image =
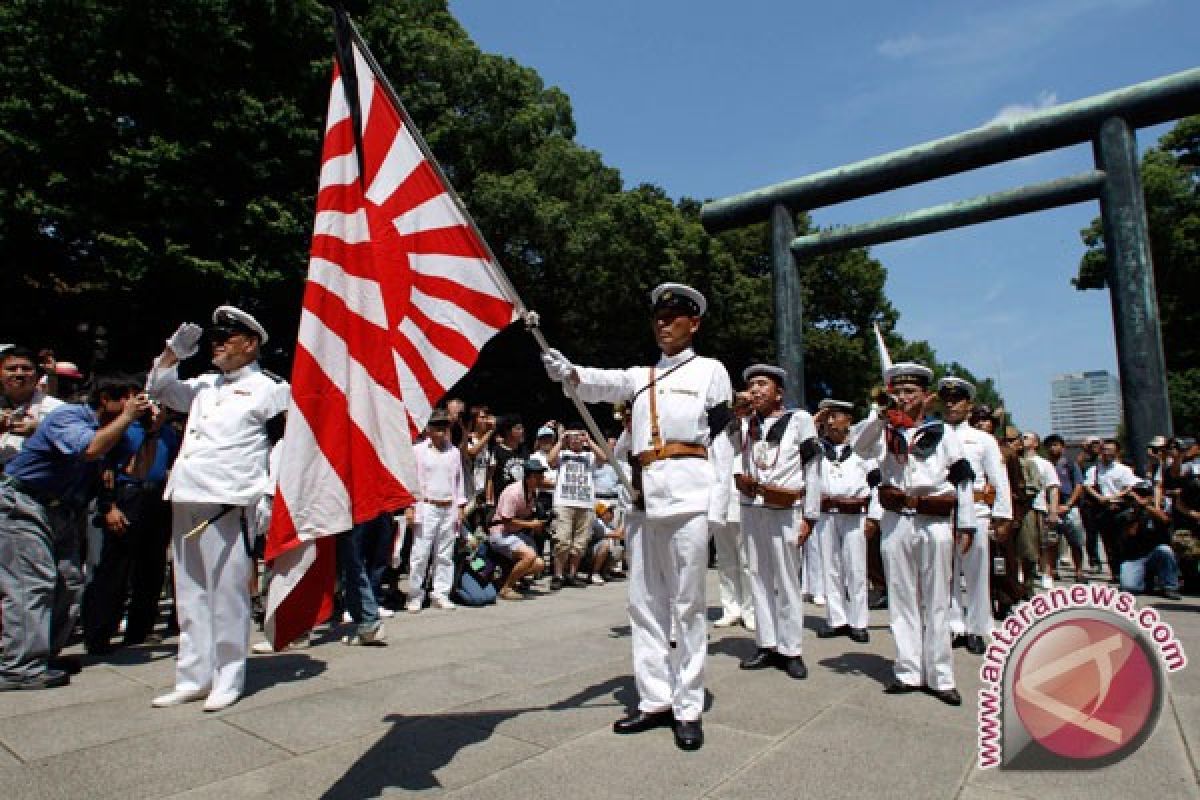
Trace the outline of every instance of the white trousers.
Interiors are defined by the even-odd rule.
[[[177,613],[180,630],[175,686],[179,690],[194,691],[207,688],[217,697],[240,695],[244,688],[247,651],[251,626],[251,602],[248,584],[254,563],[246,551],[241,530],[243,509],[237,506],[205,527],[199,534],[185,540],[183,535],[220,512],[223,507],[215,504],[175,502],[173,506],[172,545]]]
[[[626,519],[627,553],[629,564],[629,613],[632,636],[634,674],[639,696],[639,710],[652,713],[671,709],[676,719],[688,721],[700,719],[704,703],[703,677],[707,647],[705,581],[708,557],[708,522],[703,512],[649,520],[644,513],[631,512]],[[677,648],[671,649],[669,639],[673,624],[677,634]]]
[[[417,527],[413,532],[413,544],[410,552],[409,591],[408,604],[413,605],[423,604],[425,597],[424,586],[426,573],[431,557],[433,562],[433,595],[445,599],[453,588],[454,569],[453,558],[457,537],[459,510],[453,505],[444,508],[422,502],[418,507]]]
[[[745,506],[741,510],[756,618],[756,638],[759,648],[772,649],[786,657],[802,655],[802,636],[804,628],[804,608],[800,574],[804,556],[797,544],[798,533],[796,528],[799,518],[794,511]]]
[[[949,519],[919,515],[904,515],[886,511],[881,521],[882,540],[881,551],[887,578],[890,619],[896,648],[895,677],[903,683],[914,686],[925,685],[938,690],[954,688],[955,684],[948,618],[953,542],[952,526]]]
[[[993,630],[990,587],[989,517],[978,513],[980,505],[976,505],[978,528],[968,552],[964,555],[957,546],[953,546],[952,586],[948,618],[949,630],[955,635],[964,633],[986,637],[990,636]],[[960,573],[965,580],[960,584],[959,577]]]
[[[825,584],[824,566],[824,560],[822,551],[823,543],[817,535],[810,535],[803,548],[803,564],[801,588],[803,594],[810,594],[815,598],[827,595],[827,588]],[[802,517],[801,512],[797,508],[795,521],[797,525]]]
[[[718,571],[721,603],[724,615],[731,617],[741,617],[745,613],[753,611],[752,598],[750,592],[750,577],[745,550],[745,544],[740,522],[728,522],[724,524],[710,524],[718,561]]]
[[[865,629],[868,625],[866,562],[865,514],[822,513],[813,538],[819,538],[824,561],[826,607],[828,624],[833,628],[848,625],[853,628]]]

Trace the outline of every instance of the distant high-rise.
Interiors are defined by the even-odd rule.
[[[1105,370],[1057,375],[1051,382],[1051,428],[1069,443],[1076,443],[1089,436],[1104,438],[1115,436],[1121,420],[1122,410],[1118,379]]]

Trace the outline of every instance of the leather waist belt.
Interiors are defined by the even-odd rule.
[[[893,486],[881,486],[878,491],[880,503],[886,509],[896,513],[913,512],[917,514],[940,517],[950,517],[954,512],[956,501],[956,495],[952,494],[938,495],[911,495]]]
[[[699,444],[679,442],[667,442],[657,449],[644,451],[636,455],[643,469],[656,461],[671,459],[690,458],[707,458],[708,454],[706,446]]]
[[[0,485],[9,487],[31,498],[47,508],[53,508],[63,504],[61,499],[41,490],[32,487],[20,480],[7,474],[0,473]]]
[[[975,502],[984,504],[989,507],[993,507],[996,496],[996,490],[994,486],[987,485],[981,490],[974,490],[973,494]]]
[[[440,508],[448,508],[455,502],[451,499],[443,500],[426,499],[421,502]]]
[[[766,507],[774,509],[788,509],[793,507],[805,497],[805,490],[796,490],[760,483],[743,474],[736,474],[734,478],[736,486],[741,493],[748,496],[762,498]]]
[[[851,498],[831,496],[824,496],[821,502],[821,512],[856,515],[865,513],[869,503],[869,498]]]

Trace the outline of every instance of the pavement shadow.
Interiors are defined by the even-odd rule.
[[[500,724],[525,713],[551,711],[566,711],[583,707],[609,706],[631,708],[636,705],[636,693],[632,676],[619,676],[584,688],[568,697],[545,706],[422,715],[389,714],[382,719],[393,726],[331,786],[321,795],[322,800],[336,800],[382,796],[388,789],[421,790],[442,788],[437,773],[467,748],[489,739]]]
[[[175,657],[178,648],[175,640],[160,643],[120,646],[110,652],[83,655],[84,664],[103,664],[113,666],[125,666],[140,665]]]
[[[631,626],[627,624],[625,625],[612,626],[610,629],[610,638],[622,638],[631,636]]]
[[[731,656],[739,660],[750,658],[757,650],[757,644],[752,634],[743,636],[728,635],[709,643],[709,653],[713,655],[724,655]]]
[[[861,675],[869,677],[875,680],[882,686],[886,686],[891,682],[892,666],[892,660],[870,652],[857,652],[851,651],[838,655],[823,659],[818,662],[821,666],[841,675]]]
[[[1179,612],[1200,612],[1200,605],[1181,602],[1160,602],[1151,603],[1150,607],[1160,611]]]
[[[282,684],[305,680],[322,674],[327,668],[326,663],[306,653],[286,651],[281,653],[265,656],[255,657],[248,662],[245,686],[242,696],[249,697],[260,691]]]

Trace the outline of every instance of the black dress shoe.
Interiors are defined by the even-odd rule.
[[[698,750],[702,747],[704,739],[701,721],[699,719],[688,721],[677,721],[674,727],[675,743],[681,750],[690,751]]]
[[[774,650],[759,648],[754,656],[743,660],[739,664],[739,669],[750,670],[759,670],[768,668],[775,665],[777,656]]]
[[[73,655],[60,655],[48,658],[48,666],[50,670],[57,670],[65,673],[69,675],[78,675],[82,670],[82,660],[79,656]]]
[[[930,694],[945,703],[952,706],[961,706],[962,702],[962,698],[957,689],[953,688],[942,690],[928,689]]]
[[[968,643],[968,636],[965,634],[955,634],[952,638],[952,648],[957,649],[966,647]]]
[[[895,680],[884,689],[884,693],[891,694],[905,694],[920,691],[924,687],[911,685]]]
[[[659,727],[670,727],[674,725],[674,718],[671,709],[658,712],[646,712],[638,711],[624,718],[617,720],[613,725],[613,732],[619,734],[628,734],[639,733]]]
[[[861,644],[869,642],[869,634],[866,628],[852,628],[848,634],[850,639],[855,642]]]
[[[807,668],[801,656],[795,656],[793,657],[788,657],[784,666],[785,670],[790,677],[797,680],[802,680],[806,678],[808,674]]]
[[[821,630],[817,632],[817,638],[826,639],[846,635],[850,635],[850,628],[847,624],[835,627],[831,627],[827,626]]]
[[[980,656],[984,655],[986,651],[986,644],[982,636],[976,635],[968,635],[966,638],[966,648],[967,652],[973,655]]]

